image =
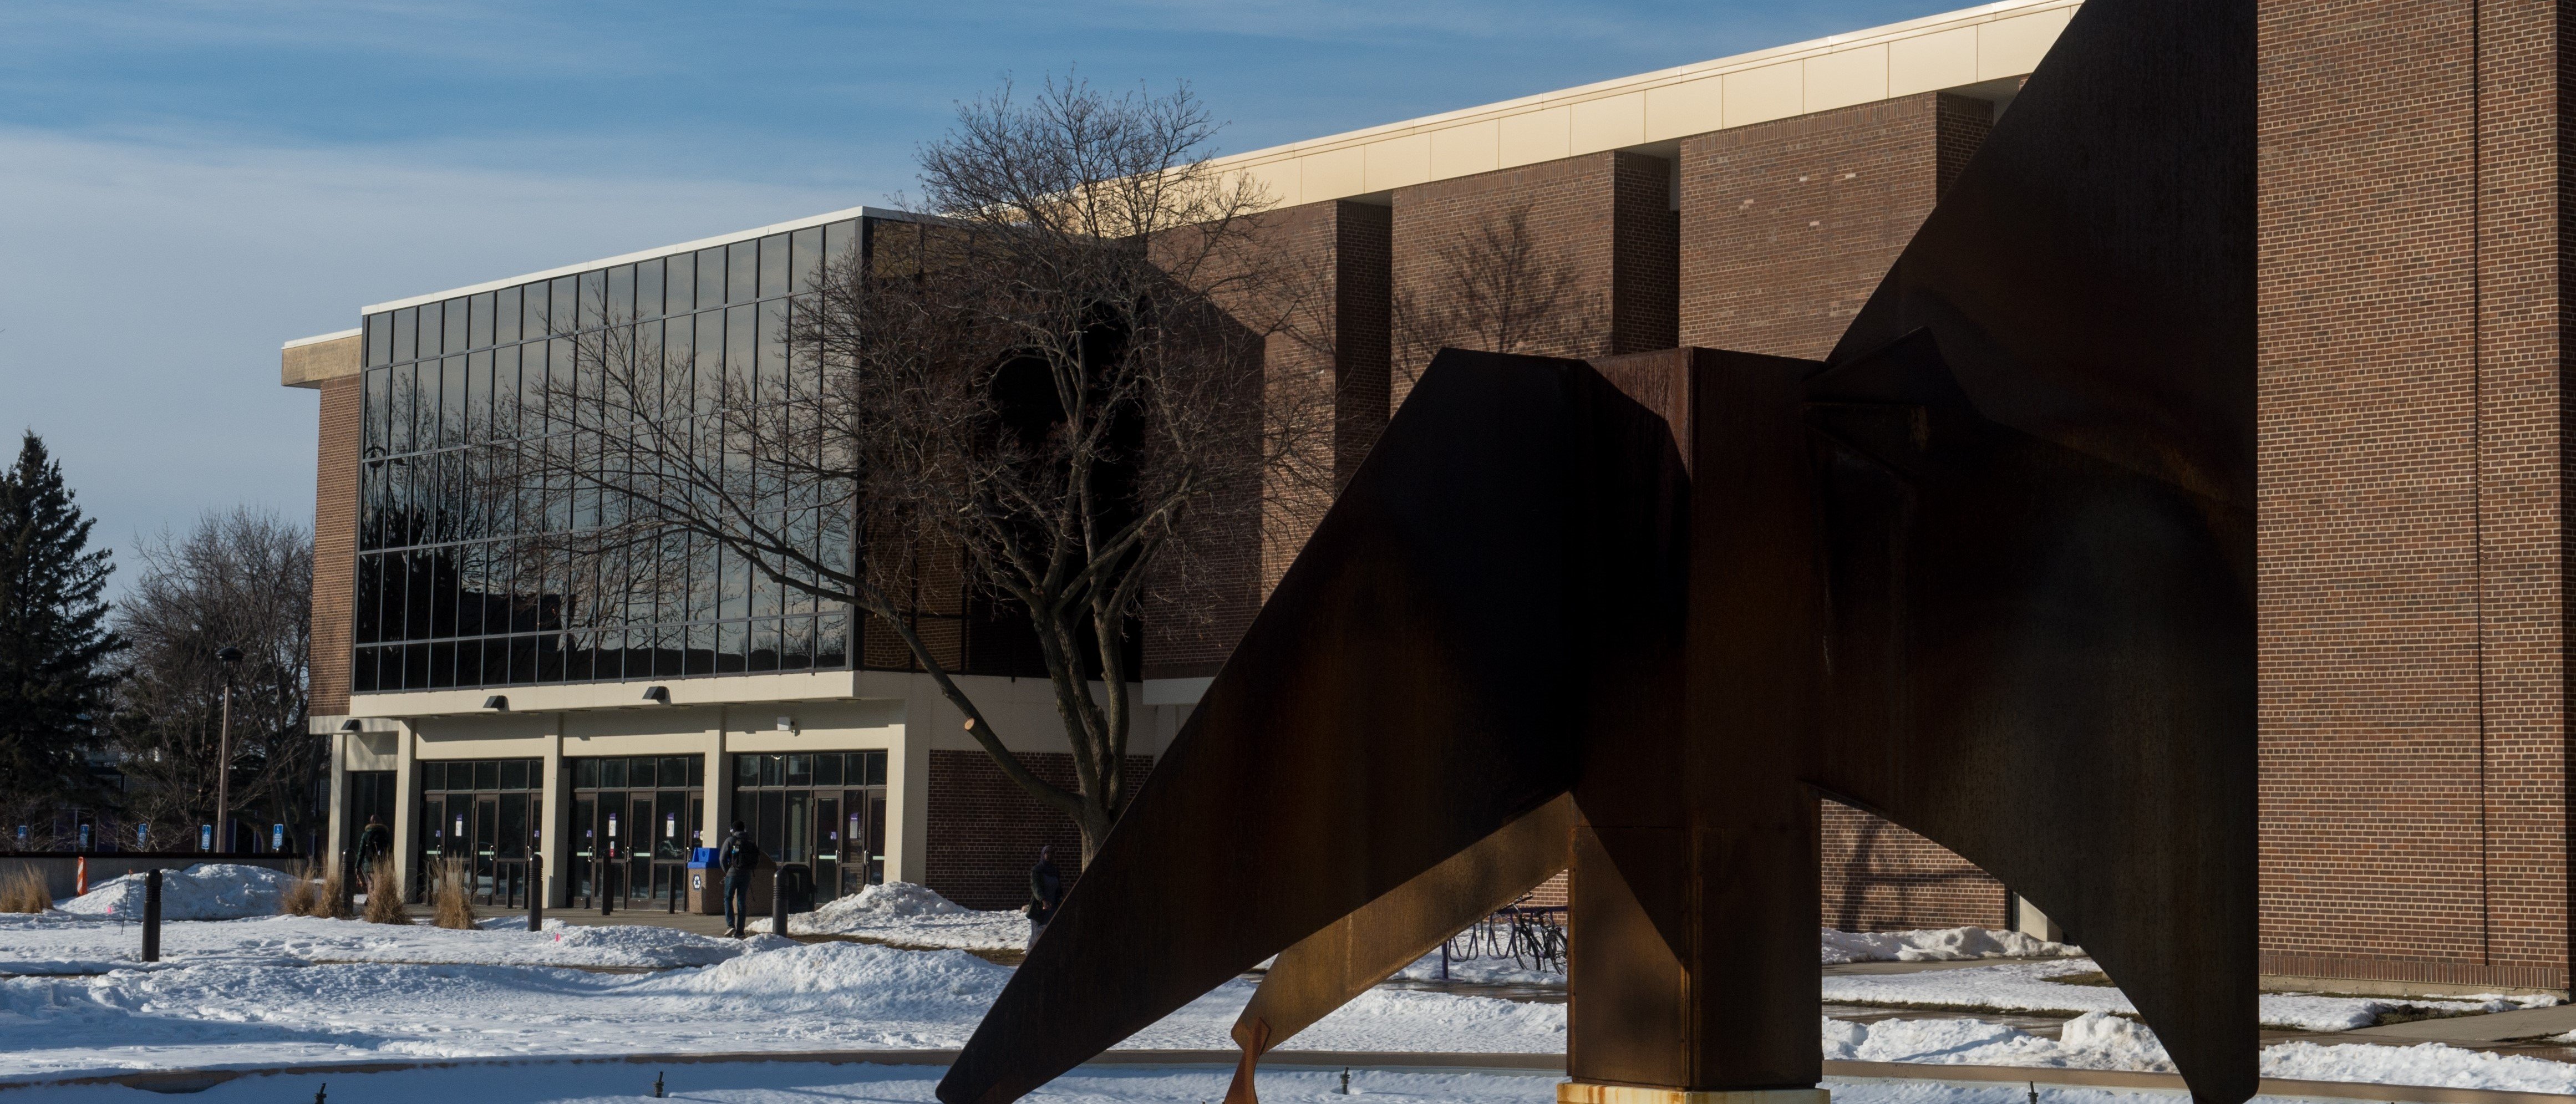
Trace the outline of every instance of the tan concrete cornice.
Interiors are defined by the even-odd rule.
[[[285,342],[281,350],[281,384],[288,387],[318,388],[328,379],[358,374],[362,366],[363,343],[360,330],[353,329]]]
[[[1251,175],[1283,206],[1383,192],[1395,188],[1586,154],[1646,145],[1781,118],[1920,93],[2005,81],[2029,74],[2071,17],[2081,0],[2007,0],[1970,9],[1233,155],[1215,160],[1217,169]]]

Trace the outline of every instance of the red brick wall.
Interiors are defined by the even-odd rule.
[[[1262,347],[1268,437],[1277,461],[1247,456],[1246,462],[1263,466],[1257,484],[1197,510],[1185,532],[1186,544],[1167,556],[1145,601],[1144,678],[1204,677],[1220,667],[1341,486],[1373,444],[1387,417],[1389,209],[1380,204],[1333,200],[1263,213],[1255,228],[1271,268],[1254,281],[1258,301],[1222,304],[1247,323],[1265,330],[1284,320]]]
[[[1934,92],[1689,137],[1681,142],[1679,251],[1682,286],[1679,307],[1680,344],[1795,357],[1823,358],[1930,212],[1938,194],[1983,140],[1992,123],[1987,102]]]
[[[983,909],[1018,908],[1027,902],[1027,873],[1041,845],[1053,847],[1053,860],[1069,882],[1078,875],[1081,853],[1080,834],[1071,819],[1043,804],[1009,780],[983,751],[933,751],[929,755],[927,847],[923,884],[961,905]],[[1071,755],[1064,753],[1022,753],[1021,760],[1039,777],[1071,789],[1074,777]],[[1153,764],[1150,756],[1130,756],[1126,768],[1129,793],[1140,785]]]
[[[2267,972],[2560,987],[2567,985],[2566,833],[2559,365],[2560,85],[2556,7],[2526,0],[2477,4],[2301,1],[2263,4],[2260,24],[2259,513],[2263,947]]]
[[[1677,232],[1670,196],[1671,162],[1639,153],[1596,154],[1397,189],[1392,218],[1392,403],[1399,406],[1435,350],[1443,346],[1546,355],[1592,357],[1672,347],[1676,338]]]
[[[1680,327],[1682,344],[1808,358],[1825,356],[1991,127],[1991,106],[1982,100],[1924,93],[1683,139],[1680,160]],[[1847,930],[1873,931],[1964,926],[2009,926],[2008,896],[2002,884],[1944,848],[1874,816],[1829,802],[1824,804],[1822,892],[1825,923]]]
[[[1844,931],[1881,931],[1970,926],[2011,928],[2011,897],[2004,885],[1974,865],[1921,836],[1867,813],[1828,800],[1821,802],[1822,915],[1825,925]]]
[[[308,645],[309,713],[321,716],[347,714],[350,700],[356,534],[359,405],[361,401],[361,376],[349,375],[324,381],[320,386],[312,625]]]

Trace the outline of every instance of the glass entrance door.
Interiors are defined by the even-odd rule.
[[[529,863],[539,849],[542,819],[542,796],[534,791],[542,780],[542,760],[532,759],[420,762],[423,815],[416,853],[420,858],[413,881],[414,899],[427,900],[435,872],[444,861],[461,862],[472,902],[501,907],[524,907],[530,890]]]
[[[734,806],[764,853],[777,863],[805,863],[811,867],[818,899],[846,895],[883,880],[885,751],[797,754],[741,754],[733,757]]]
[[[703,846],[704,756],[662,756],[567,759],[565,773],[571,780],[574,842],[573,900],[574,906],[677,909],[684,894],[686,864],[694,847]]]

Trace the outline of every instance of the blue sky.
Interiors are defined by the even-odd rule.
[[[1034,4],[377,2],[12,0],[0,6],[0,429],[44,434],[112,548],[240,502],[311,517],[315,396],[276,385],[280,341],[353,326],[359,305],[890,198],[910,186],[913,148],[944,130],[955,103],[1012,76],[1029,81],[1072,68],[1104,85],[1188,81],[1227,124],[1222,149],[1249,149],[1951,10],[1957,0],[1544,4],[1456,2],[1185,3],[1137,0]]]

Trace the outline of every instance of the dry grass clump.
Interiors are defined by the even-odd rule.
[[[411,922],[404,909],[401,886],[390,860],[379,860],[373,866],[367,888],[367,899],[362,918],[371,923],[407,925]]]
[[[334,919],[350,919],[352,914],[351,905],[342,871],[335,866],[316,885],[317,898],[310,916]]]
[[[32,864],[19,863],[13,865],[9,871],[0,875],[0,912],[25,913],[43,913],[50,910],[52,901],[43,876]]]
[[[467,869],[463,859],[442,860],[436,876],[433,907],[435,925],[443,928],[470,929],[475,927],[469,894]]]
[[[313,914],[318,887],[309,864],[300,864],[290,872],[292,880],[280,895],[279,907],[282,914],[296,916],[308,916]]]

